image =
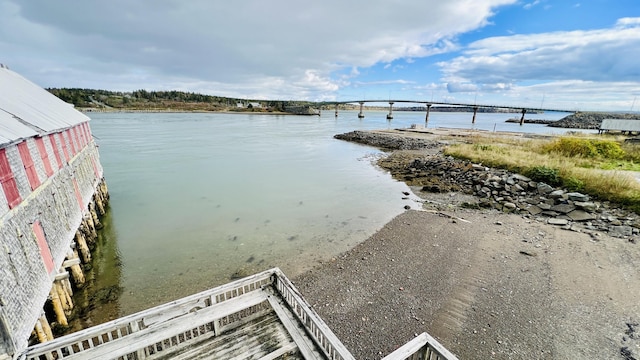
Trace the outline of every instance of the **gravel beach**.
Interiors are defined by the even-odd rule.
[[[567,230],[522,216],[488,209],[474,210],[455,205],[463,194],[432,194],[415,192],[426,200],[425,208],[408,210],[391,221],[370,238],[349,251],[293,279],[302,294],[357,359],[380,359],[425,330],[461,359],[640,359],[640,245],[604,233],[596,235]],[[448,204],[444,208],[428,204]]]

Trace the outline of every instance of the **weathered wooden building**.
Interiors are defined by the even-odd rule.
[[[35,84],[0,64],[0,330],[0,359],[19,352],[26,348],[31,334],[35,331],[41,341],[53,339],[48,322],[55,321],[63,324],[73,304],[71,298],[71,281],[80,287],[84,280],[80,265],[91,258],[86,242],[94,237],[99,214],[103,213],[107,195],[97,147],[92,138],[88,117]],[[46,315],[43,309],[49,301],[54,311]]]

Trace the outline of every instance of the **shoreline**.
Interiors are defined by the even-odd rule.
[[[427,331],[460,358],[531,359],[633,358],[640,356],[640,304],[636,301],[640,290],[640,248],[633,242],[604,233],[595,234],[542,223],[535,218],[491,209],[469,209],[462,206],[473,196],[452,192],[435,194],[422,192],[415,188],[414,193],[425,200],[424,208],[401,213],[363,243],[293,279],[301,293],[357,358],[379,359],[423,331]],[[438,152],[436,148],[413,151],[417,154]],[[423,134],[407,133],[411,137],[419,137]]]

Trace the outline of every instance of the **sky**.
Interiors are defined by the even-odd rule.
[[[0,0],[0,62],[42,87],[103,89],[115,91],[154,90],[175,90],[249,99],[331,101],[348,101],[364,99],[391,99],[533,107],[586,111],[590,110],[639,111],[640,104],[640,3],[636,0],[371,0],[364,2],[349,0],[121,0],[99,1],[73,0]]]

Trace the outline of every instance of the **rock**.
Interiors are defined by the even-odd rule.
[[[537,206],[541,209],[545,211],[549,210],[551,209],[551,205],[550,205],[546,203],[542,202],[543,203],[539,203]]]
[[[505,202],[503,205],[503,211],[507,212],[511,212],[515,210],[516,209],[516,205],[513,203],[509,202]]]
[[[581,202],[588,202],[590,198],[589,197],[588,195],[583,194],[576,192],[572,192],[567,194],[569,200]]]
[[[552,206],[550,210],[554,211],[559,213],[566,214],[574,210],[575,210],[575,206],[567,204],[560,204],[558,205]]]
[[[575,210],[573,211],[572,211],[567,214],[569,218],[574,221],[587,221],[595,219],[594,215],[593,215],[582,210]]]
[[[611,226],[609,229],[609,233],[611,236],[618,237],[629,237],[633,235],[633,228],[629,226],[621,225],[623,226]]]
[[[539,207],[535,205],[530,205],[525,208],[530,214],[535,216],[536,215],[540,214],[542,211],[543,210]]]
[[[587,202],[575,201],[574,204],[576,207],[582,210],[591,212],[596,211],[598,207],[597,206],[594,202]]]
[[[548,224],[561,226],[568,225],[569,221],[565,219],[549,218],[547,221]]]
[[[550,217],[555,217],[559,215],[560,214],[554,211],[547,210],[542,212],[542,215]]]
[[[518,174],[514,174],[513,173],[512,178],[520,181],[529,182],[531,181],[531,179],[525,176]]]
[[[550,185],[543,183],[538,183],[537,187],[537,191],[541,194],[545,195],[551,193],[554,189]]]
[[[553,199],[558,199],[563,197],[565,193],[564,190],[555,190],[551,192],[548,196]]]

